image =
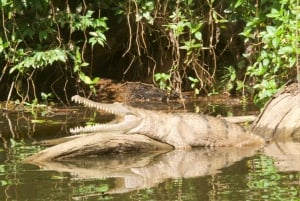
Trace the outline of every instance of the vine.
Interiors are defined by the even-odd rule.
[[[122,80],[130,73],[132,80],[151,80],[159,86],[170,91],[181,92],[185,90],[192,90],[197,95],[204,93],[208,94],[224,92],[230,94],[239,93],[246,97],[253,97],[256,104],[262,105],[287,82],[296,77],[300,81],[299,64],[299,11],[298,0],[262,1],[235,0],[225,1],[203,0],[199,1],[189,0],[168,1],[154,0],[129,0],[93,2],[89,1],[25,0],[21,1],[1,0],[0,63],[1,74],[0,79],[0,91],[7,95],[6,100],[21,98],[22,102],[43,98],[43,94],[51,94],[63,103],[70,95],[70,87],[72,92],[83,93],[88,96],[96,92],[96,86],[100,78],[100,73],[96,74],[96,70],[107,68],[107,63],[93,63],[101,51],[106,53],[103,57],[113,60],[117,56],[122,63]],[[107,27],[117,27],[118,24],[126,29],[121,31],[116,28],[112,31]],[[120,40],[116,46],[111,46],[112,37],[117,37],[113,40]],[[110,35],[114,31],[119,31],[123,36]],[[113,73],[118,72],[115,68],[111,68]]]
[[[126,71],[133,66],[134,60],[144,55],[148,58],[149,62],[145,68],[152,69],[147,71],[153,73],[154,81],[160,83],[159,85],[165,88],[179,92],[187,88],[183,86],[184,82],[189,83],[189,88],[198,88],[197,92],[202,89],[207,90],[213,85],[217,68],[217,55],[215,51],[218,41],[217,25],[225,22],[222,16],[218,13],[214,7],[214,2],[209,0],[201,1],[201,3],[193,1],[175,1],[177,2],[132,0],[127,2],[127,7],[118,5],[119,8],[125,8],[120,13],[126,15],[126,19],[130,35],[127,48],[123,55],[131,54],[131,61]],[[170,52],[172,62],[168,67],[168,72],[161,72],[157,67],[158,64],[165,65],[164,61],[167,57]],[[204,34],[207,39],[202,38],[204,29],[208,30],[208,34]],[[136,60],[141,67],[146,63],[139,60]],[[210,15],[205,19],[204,15]],[[156,51],[160,52],[158,57]],[[158,36],[153,39],[153,35]],[[210,56],[210,60],[205,58]]]
[[[3,0],[0,6],[1,12],[2,30],[0,33],[0,53],[2,73],[0,78],[0,82],[11,83],[8,92],[7,101],[11,99],[12,94],[17,94],[22,100],[22,102],[43,98],[43,94],[53,93],[61,101],[61,91],[54,90],[54,85],[59,82],[64,78],[65,86],[70,80],[69,74],[76,79],[78,83],[82,82],[87,85],[93,90],[99,78],[91,78],[92,74],[82,68],[90,65],[85,58],[87,48],[92,49],[96,45],[104,46],[106,39],[104,32],[108,30],[106,23],[107,18],[96,14],[94,10],[90,10],[85,1],[75,3],[67,1],[66,2],[27,0],[21,1]],[[46,92],[38,90],[36,85],[36,81],[41,74],[49,68],[53,69],[50,75],[54,77],[50,83],[44,83],[51,85],[52,92]],[[84,39],[82,41],[77,37],[82,34]],[[65,88],[63,90],[67,99],[67,89]],[[51,76],[49,76],[41,75],[45,77],[45,82]],[[41,93],[39,96],[37,92]]]

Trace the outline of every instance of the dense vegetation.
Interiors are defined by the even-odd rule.
[[[121,80],[138,80],[148,82],[153,82],[162,88],[175,91],[192,90],[197,94],[202,93],[237,93],[246,97],[253,97],[256,103],[262,104],[288,81],[296,78],[299,50],[300,9],[298,0],[219,0],[183,0],[171,1],[149,0],[103,0],[99,1],[83,0],[64,1],[54,0],[1,0],[0,59],[1,74],[0,79],[1,99],[14,100],[19,98],[23,101],[46,100],[52,96],[64,102],[73,93],[95,92],[95,87],[101,76]]]

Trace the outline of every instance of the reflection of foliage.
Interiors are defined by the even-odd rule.
[[[30,155],[39,151],[41,151],[41,147],[36,145],[30,145],[26,144],[23,140],[19,141],[13,140],[15,139],[10,139],[10,141],[5,143],[6,145],[0,153],[1,155],[5,153],[6,151],[6,163],[0,165],[0,175],[8,175],[5,177],[0,176],[0,186],[7,186],[16,185],[16,183],[20,183],[22,182],[18,176],[18,174],[21,174],[24,165],[19,163],[23,160]],[[6,164],[9,162],[11,165]]]
[[[247,185],[251,191],[252,199],[258,198],[262,198],[268,200],[299,200],[298,196],[299,188],[293,185],[289,185],[290,178],[296,179],[294,178],[299,178],[299,174],[294,172],[286,173],[280,173],[274,165],[274,161],[273,159],[263,155],[261,155],[248,162],[250,169]]]
[[[254,189],[261,189],[270,188],[276,186],[280,177],[276,168],[275,168],[273,159],[269,158],[265,156],[261,156],[256,159],[253,160],[254,167],[252,167],[254,172],[250,172],[249,176],[249,180],[248,184],[249,188]]]
[[[21,161],[25,159],[27,157],[33,154],[34,153],[36,153],[42,149],[40,146],[36,145],[30,145],[30,146],[23,141],[24,140],[17,141],[13,139],[10,139],[10,147],[8,151],[9,155],[13,155],[14,160]]]
[[[76,182],[82,184],[75,189],[74,190],[73,195],[74,193],[73,198],[77,200],[81,200],[82,198],[87,199],[85,198],[102,197],[101,201],[102,200],[110,200],[113,198],[110,196],[104,194],[110,189],[109,184],[106,183],[105,179],[97,179],[97,181],[79,180],[75,180],[78,181]]]
[[[299,200],[299,189],[298,181],[300,176],[298,172],[279,172],[275,166],[276,161],[273,159],[265,155],[258,154],[245,160],[241,161],[234,165],[223,169],[221,173],[211,177],[210,184],[212,185],[209,194],[212,200],[261,200]]]

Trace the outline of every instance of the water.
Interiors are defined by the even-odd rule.
[[[273,143],[261,149],[236,149],[230,148],[216,149],[198,149],[188,152],[178,150],[166,153],[112,155],[95,158],[85,158],[64,162],[57,162],[43,163],[36,165],[28,164],[21,162],[24,158],[45,148],[35,143],[44,139],[51,139],[69,135],[68,128],[87,122],[112,120],[112,116],[104,114],[98,114],[93,111],[77,107],[21,112],[10,112],[0,111],[0,200],[57,200],[140,200],[187,200],[191,201],[202,200],[226,200],[230,201],[251,200],[300,200],[300,143],[287,141]],[[242,107],[229,106],[234,109],[230,111],[217,111],[216,106],[208,111],[225,114],[232,113],[236,115],[236,111],[241,112]]]

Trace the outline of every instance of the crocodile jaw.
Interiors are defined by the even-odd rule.
[[[75,95],[70,99],[74,102],[80,104],[82,104],[87,107],[92,108],[96,108],[97,110],[101,110],[111,114],[120,115],[122,116],[123,115],[129,114],[136,115],[134,111],[133,111],[134,109],[121,103],[116,102],[116,103],[111,104],[103,103],[96,102],[80,96],[79,95]]]
[[[85,98],[75,95],[70,99],[76,103],[82,104],[90,108],[95,108],[98,110],[102,110],[111,114],[113,114],[122,118],[121,122],[106,124],[100,124],[90,125],[82,127],[70,128],[70,132],[74,134],[80,133],[93,132],[105,132],[116,131],[126,133],[126,131],[130,130],[138,126],[142,120],[142,119],[138,114],[133,111],[133,109],[120,103],[108,104],[95,102]]]

